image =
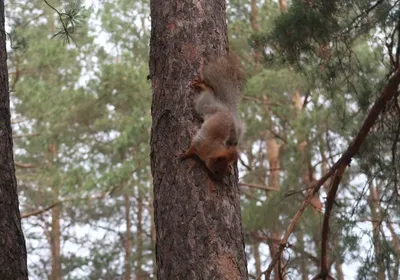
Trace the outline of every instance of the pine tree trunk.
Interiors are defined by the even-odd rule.
[[[343,272],[341,260],[338,256],[337,259],[335,261],[335,267],[337,280],[345,280],[345,278]]]
[[[253,251],[255,262],[255,266],[256,274],[257,276],[261,274],[261,259],[260,255],[259,248],[260,243],[258,241],[254,241],[253,247]]]
[[[201,120],[193,113],[193,101],[198,92],[190,86],[206,56],[226,54],[228,47],[225,4],[224,0],[194,2],[187,0],[178,1],[151,0],[151,8],[152,30],[150,44],[150,74],[153,92],[152,108],[151,161],[154,189],[154,204],[156,232],[156,254],[158,274],[158,279],[220,279],[247,279],[247,264],[244,247],[244,238],[242,229],[237,165],[232,174],[226,176],[223,181],[212,180],[201,163],[194,159],[181,160],[174,156],[188,147],[192,136],[200,126]]]
[[[380,231],[380,227],[379,200],[379,195],[375,187],[371,184],[369,189],[370,191],[369,201],[369,206],[371,213],[371,218],[373,237],[373,246],[374,244],[376,262],[378,269],[377,280],[385,280],[385,267],[382,254],[382,248]]]
[[[151,200],[151,204],[149,208],[149,210],[151,217],[151,226],[150,230],[152,250],[153,250],[152,257],[153,278],[155,280],[157,279],[157,269],[155,253],[156,239],[156,235],[154,219],[154,209],[153,204],[154,206],[154,200],[153,195],[152,193]]]
[[[145,276],[143,270],[142,271],[143,257],[143,205],[143,199],[140,190],[138,190],[137,207],[137,232],[136,236],[137,236],[136,256],[137,260],[137,264],[135,272],[136,276],[135,280],[145,280]]]
[[[307,259],[303,256],[305,256],[304,252],[305,250],[304,237],[304,233],[302,229],[298,229],[296,233],[296,236],[298,240],[296,246],[300,252],[300,256],[299,256],[301,260],[300,263],[300,267],[301,279],[304,280],[308,280],[309,278],[309,271]]]
[[[20,219],[19,205],[13,155],[13,145],[10,118],[8,73],[7,64],[6,39],[4,19],[4,1],[0,0],[0,279],[13,279],[17,280],[28,279],[27,264],[27,256],[25,242]]]
[[[279,5],[281,13],[282,12],[286,12],[287,10],[287,5],[286,0],[279,0]]]
[[[54,280],[61,280],[61,242],[60,238],[61,234],[60,229],[60,221],[61,209],[61,205],[56,205],[58,206],[53,207],[51,211],[52,220],[51,223],[51,260],[52,266],[51,279]]]
[[[132,258],[132,250],[131,229],[130,208],[131,207],[130,198],[128,194],[124,194],[125,210],[125,216],[126,230],[124,239],[125,259],[125,263],[124,280],[131,280],[132,264],[131,266]]]
[[[392,223],[389,221],[388,220],[387,225],[388,229],[391,234],[393,245],[395,249],[397,256],[396,260],[394,264],[393,275],[393,280],[398,280],[400,276],[399,272],[400,254],[400,241],[399,243],[400,236],[397,235],[394,228],[393,227]]]

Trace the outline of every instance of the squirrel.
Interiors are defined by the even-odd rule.
[[[202,73],[192,82],[192,86],[201,89],[201,93],[195,102],[195,110],[203,119],[203,123],[200,129],[193,138],[189,148],[178,156],[183,159],[196,155],[204,162],[209,170],[216,176],[223,176],[228,170],[231,164],[238,159],[238,145],[244,133],[244,123],[239,119],[238,112],[238,107],[242,97],[242,93],[246,80],[244,70],[237,55],[231,52],[226,55],[209,61],[204,67]]]

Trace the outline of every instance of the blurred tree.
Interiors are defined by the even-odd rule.
[[[17,192],[17,184],[14,167],[13,150],[12,133],[10,119],[10,107],[7,60],[5,22],[4,1],[0,1],[0,170],[0,213],[0,277],[2,279],[28,279],[27,262],[27,255],[24,236],[22,231]]]

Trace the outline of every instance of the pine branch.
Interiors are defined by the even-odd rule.
[[[53,38],[58,37],[62,38],[65,43],[69,44],[71,40],[75,45],[76,44],[72,36],[80,26],[83,21],[83,17],[80,15],[83,8],[83,0],[74,0],[68,3],[65,10],[61,12],[53,6],[46,0],[43,0],[46,4],[48,6],[57,13],[60,21],[62,25],[61,30],[54,35],[53,34]]]
[[[356,155],[369,132],[371,128],[376,122],[380,114],[390,100],[398,93],[397,90],[400,83],[400,68],[397,68],[393,75],[389,80],[372,107],[357,135],[338,161],[334,164],[326,174],[312,184],[312,188],[293,218],[286,231],[281,241],[278,249],[267,269],[256,278],[260,280],[262,275],[266,275],[266,279],[270,279],[271,274],[274,267],[280,259],[282,253],[287,244],[289,238],[294,229],[295,226],[313,197],[319,190],[322,185],[340,168],[349,164],[354,156]]]

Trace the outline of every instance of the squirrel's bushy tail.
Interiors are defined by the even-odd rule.
[[[228,107],[230,111],[236,113],[242,97],[242,93],[246,80],[245,72],[238,56],[234,52],[229,52],[227,55],[209,60],[205,65],[203,71],[203,78],[204,82],[212,87],[217,98]]]

